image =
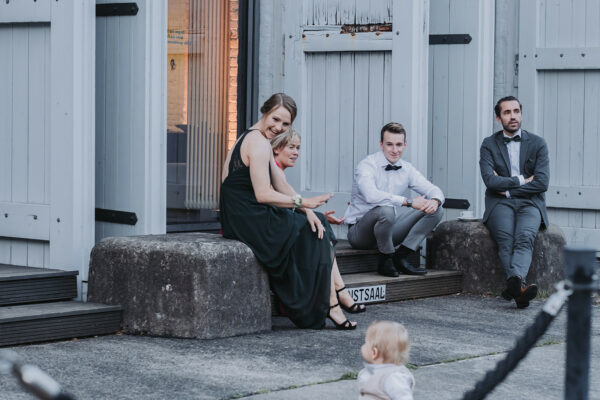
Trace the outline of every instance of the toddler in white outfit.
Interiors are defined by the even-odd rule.
[[[360,393],[359,399],[406,400],[412,400],[415,381],[412,374],[405,365],[408,361],[409,347],[408,333],[402,324],[390,321],[378,321],[371,324],[366,333],[365,342],[361,348],[361,354],[365,362],[365,368],[358,373],[358,381]]]

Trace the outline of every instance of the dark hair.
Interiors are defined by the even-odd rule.
[[[290,113],[291,117],[291,122],[293,122],[297,114],[297,107],[295,101],[289,96],[284,93],[274,93],[270,98],[266,100],[262,107],[260,108],[260,112],[264,115],[268,114],[275,109],[279,107],[283,107]]]
[[[381,130],[380,137],[380,142],[383,142],[383,137],[385,132],[387,131],[393,133],[400,134],[404,134],[405,141],[406,139],[406,132],[402,124],[394,122],[389,122],[391,123],[385,124]]]
[[[494,108],[495,114],[498,117],[500,117],[501,111],[501,103],[509,101],[516,101],[520,104],[519,105],[522,112],[522,105],[518,99],[516,97],[512,96],[507,96],[500,99],[499,99]]]

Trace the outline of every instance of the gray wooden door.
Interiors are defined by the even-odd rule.
[[[542,1],[538,0],[520,2],[519,75],[519,97],[523,104],[523,127],[546,138],[549,150],[551,172],[550,187],[547,193],[547,204],[550,222],[558,225],[565,231],[569,243],[588,245],[600,249],[600,157],[600,37],[600,2],[593,0],[572,1],[568,0]]]
[[[350,199],[354,168],[364,156],[379,150],[380,130],[386,122],[395,121],[403,123],[408,129],[410,147],[406,158],[425,170],[427,145],[425,133],[426,94],[417,91],[416,86],[427,83],[427,76],[422,72],[427,63],[426,42],[427,35],[422,33],[422,23],[427,21],[428,8],[419,2],[394,0],[346,1],[304,0],[284,4],[284,90],[295,98],[299,108],[299,114],[294,125],[302,134],[300,166],[287,171],[288,181],[306,197],[316,193],[333,192],[334,197],[324,210],[335,210],[337,215],[343,215]],[[415,57],[409,61],[404,57],[408,52]]]
[[[0,2],[0,263],[79,270],[86,271],[93,240],[93,72],[92,57],[94,46],[93,37],[94,5],[85,0],[76,0],[68,2],[43,1],[37,2]]]
[[[468,34],[471,38],[471,43],[441,44],[431,44],[429,48],[429,102],[428,125],[429,146],[428,163],[428,178],[442,189],[447,198],[464,199],[468,200],[475,215],[482,216],[484,211],[483,198],[484,187],[482,184],[478,167],[479,147],[483,139],[492,134],[493,112],[492,93],[493,71],[493,45],[494,7],[491,2],[481,2],[477,0],[437,0],[430,3],[430,35],[447,35]],[[460,210],[446,209],[444,219],[454,219],[458,217]]]

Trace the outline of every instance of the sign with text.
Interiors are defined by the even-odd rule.
[[[348,288],[348,291],[352,297],[355,302],[360,303],[367,303],[374,302],[385,301],[386,295],[386,285],[377,285],[375,286],[368,286],[360,287]]]

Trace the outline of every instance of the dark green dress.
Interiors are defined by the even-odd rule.
[[[317,213],[326,229],[323,239],[318,239],[316,233],[312,231],[305,215],[288,209],[258,203],[255,196],[248,167],[243,164],[240,153],[241,144],[250,131],[246,131],[235,146],[230,159],[228,175],[221,187],[220,216],[224,237],[241,241],[250,247],[259,261],[263,264],[269,275],[271,288],[281,301],[289,317],[295,325],[301,328],[319,329],[324,327],[329,305],[331,270],[334,256],[332,242],[335,243],[335,238],[329,224],[321,213]]]

